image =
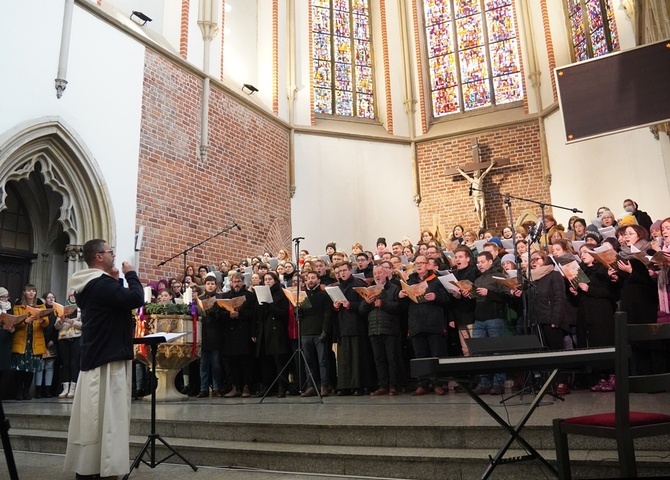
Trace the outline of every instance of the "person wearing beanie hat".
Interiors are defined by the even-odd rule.
[[[9,293],[7,289],[3,287],[0,287],[0,297],[9,297]]]
[[[390,250],[387,246],[386,238],[382,237],[378,237],[376,245],[377,245],[377,249],[376,254],[380,256],[387,252],[390,252]]]
[[[332,258],[337,249],[336,244],[335,242],[331,242],[326,245],[325,250],[325,251],[329,258],[332,264]]]
[[[651,226],[653,222],[650,216],[646,212],[639,210],[637,203],[631,199],[625,199],[623,203],[623,207],[625,211],[629,212],[635,217],[637,224],[650,231]]]
[[[632,225],[637,225],[637,222],[635,218],[632,214],[626,213],[626,214],[622,216],[620,220],[618,222],[618,226],[621,227]]]
[[[506,263],[511,263],[513,267],[509,269],[513,271],[516,267],[516,260],[514,254],[509,253],[504,255],[503,255],[501,259],[501,263],[503,267],[504,271],[508,269],[504,267]]]
[[[488,240],[489,243],[494,243],[498,245],[501,249],[503,247],[502,242],[499,237],[493,237]]]
[[[585,237],[585,243],[591,245],[598,246],[600,245],[602,241],[602,237],[601,236],[598,232],[588,231],[588,232]]]

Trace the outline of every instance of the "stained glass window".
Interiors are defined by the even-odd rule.
[[[315,98],[314,108],[316,113],[358,117],[374,119],[373,77],[370,32],[370,25],[368,0],[312,0],[313,56],[313,67]]]
[[[518,40],[512,0],[423,0],[433,114],[437,117],[520,101],[524,97]]]
[[[572,35],[572,43],[575,60],[579,61],[604,55],[620,49],[619,41],[615,23],[611,0],[567,0],[568,21]]]

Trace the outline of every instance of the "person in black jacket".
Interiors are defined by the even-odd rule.
[[[465,339],[472,337],[475,319],[474,314],[476,303],[474,299],[463,296],[462,292],[458,292],[450,291],[454,298],[451,303],[450,314],[450,327],[458,329],[461,348],[464,356],[469,356],[469,351]],[[474,264],[474,260],[472,252],[468,247],[460,246],[454,249],[454,253],[456,264],[456,269],[453,274],[459,281],[464,280],[468,280],[474,284],[478,274],[477,268]]]
[[[337,370],[338,374],[337,387],[339,396],[352,394],[356,396],[363,395],[364,389],[369,387],[370,382],[370,364],[366,325],[365,321],[359,312],[361,297],[354,289],[354,287],[365,287],[366,283],[362,280],[353,277],[351,264],[347,262],[336,264],[335,269],[336,276],[339,280],[339,287],[346,300],[333,302],[333,308],[336,313],[334,319],[337,341]]]
[[[256,356],[264,360],[263,369],[263,382],[266,387],[272,383],[272,374],[279,374],[285,365],[290,351],[288,335],[289,303],[282,289],[278,276],[275,272],[267,272],[264,278],[264,285],[270,287],[272,302],[264,302],[256,307],[255,321],[256,325]],[[284,377],[280,375],[279,379],[277,396],[281,398],[285,397],[288,383]]]
[[[360,313],[367,317],[368,325],[368,333],[372,346],[379,385],[378,389],[369,394],[373,396],[388,395],[394,396],[398,394],[400,366],[400,360],[397,340],[399,332],[401,307],[399,301],[400,288],[389,281],[387,269],[380,265],[373,268],[373,275],[375,283],[383,286],[384,290],[378,296],[365,298],[360,304]]]
[[[632,213],[636,220],[638,225],[642,226],[648,233],[653,222],[651,218],[648,214],[649,213],[639,210],[637,203],[631,199],[626,199],[623,203],[623,207],[625,211]]]
[[[310,271],[306,273],[305,292],[308,301],[304,301],[300,307],[301,332],[302,336],[302,347],[304,351],[306,360],[313,374],[320,382],[320,393],[322,397],[329,395],[328,386],[330,382],[329,374],[330,368],[330,357],[329,350],[331,344],[329,340],[332,336],[332,302],[326,292],[321,289],[319,273],[315,271]],[[314,387],[310,385],[300,396],[307,397],[317,395]]]
[[[483,251],[477,255],[477,266],[481,275],[474,281],[475,291],[464,291],[463,295],[467,298],[474,298],[476,301],[474,314],[475,320],[473,331],[473,338],[496,337],[504,335],[507,304],[507,297],[504,286],[492,277],[500,274],[496,268],[492,254],[488,251]],[[493,376],[493,383],[487,375],[480,376],[479,383],[473,391],[478,395],[489,393],[493,395],[501,395],[504,391],[505,373],[498,373]]]
[[[241,397],[246,398],[250,397],[250,386],[253,374],[253,363],[252,320],[254,309],[255,296],[247,290],[243,275],[235,272],[230,279],[231,290],[220,296],[224,299],[232,299],[245,296],[245,301],[239,308],[232,312],[221,310],[221,321],[223,325],[222,352],[224,363],[230,375],[232,389],[223,396],[227,398]]]
[[[77,476],[106,477],[126,474],[128,470],[130,422],[130,402],[132,371],[134,320],[132,309],[138,308],[144,304],[144,291],[133,266],[124,261],[121,268],[129,288],[124,287],[119,281],[119,272],[114,265],[115,253],[104,239],[93,239],[83,245],[83,257],[89,268],[75,273],[69,283],[69,288],[75,289],[77,303],[81,310],[82,329],[81,368],[70,419],[64,471],[76,471]]]
[[[410,301],[407,294],[403,289],[399,294],[399,298],[404,299],[408,308],[408,319],[409,335],[414,352],[415,358],[438,357],[446,357],[446,334],[444,310],[449,302],[449,295],[442,286],[434,272],[429,269],[428,259],[423,255],[418,255],[414,262],[415,272],[410,275],[407,282],[409,285],[420,284],[426,281],[426,289],[424,294],[420,296],[418,302]],[[430,378],[419,378],[419,385],[412,395],[424,395],[430,392]],[[442,386],[433,381],[435,395],[442,395],[446,393]]]
[[[196,398],[210,397],[209,387],[212,387],[212,397],[222,397],[223,371],[221,357],[221,351],[223,344],[224,326],[222,318],[222,309],[215,303],[212,307],[201,313],[201,333],[200,378],[200,391]],[[199,297],[203,300],[217,296],[217,282],[215,274],[211,272],[205,276],[204,283],[205,293]]]

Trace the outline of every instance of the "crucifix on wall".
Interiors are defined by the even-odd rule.
[[[486,220],[485,195],[482,190],[483,180],[495,166],[501,166],[510,164],[509,159],[503,159],[486,162],[481,162],[480,151],[480,145],[477,139],[473,137],[472,142],[472,163],[459,166],[451,169],[447,169],[445,173],[449,175],[459,174],[465,178],[470,184],[469,195],[473,197],[474,209],[481,229],[485,226]]]

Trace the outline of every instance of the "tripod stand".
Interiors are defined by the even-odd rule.
[[[302,346],[301,317],[300,307],[296,305],[295,313],[297,328],[297,348],[293,353],[264,394],[259,403],[263,402],[276,383],[282,379],[282,375],[297,358],[298,362],[297,374],[298,380],[298,387],[299,393],[303,393],[302,367],[304,366],[306,374],[311,386],[315,389],[321,403],[324,401],[314,378],[304,353]],[[301,282],[301,273],[299,270],[294,278],[297,278],[297,285],[296,304],[299,305]],[[295,258],[299,258],[300,246],[300,241],[305,237],[297,237],[292,239],[295,249]]]
[[[177,456],[187,464],[195,471],[197,471],[197,467],[180,454],[159,435],[156,432],[156,389],[152,387],[151,400],[151,430],[147,440],[140,451],[135,458],[128,473],[122,479],[127,480],[133,470],[138,467],[140,462],[154,468],[175,455]],[[166,336],[136,337],[132,343],[149,345],[151,349],[152,359],[151,373],[155,376],[156,368],[156,359],[159,344],[167,341]],[[171,453],[160,461],[156,461],[156,442],[158,439]],[[145,461],[143,458],[145,454],[149,455],[149,462]]]
[[[19,479],[8,432],[10,427],[9,420],[5,416],[4,410],[2,405],[2,401],[0,399],[0,434],[5,455],[10,480],[17,480]]]

